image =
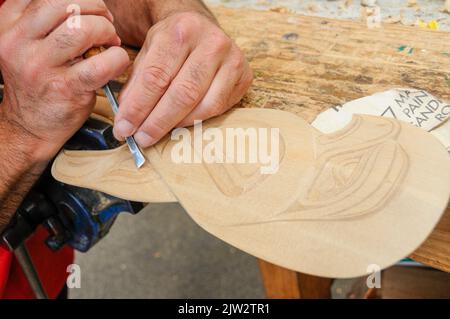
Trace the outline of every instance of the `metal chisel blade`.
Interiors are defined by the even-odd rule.
[[[136,142],[133,136],[126,138],[126,142],[131,152],[134,159],[135,164],[137,168],[141,168],[144,164],[146,160],[142,152]],[[112,109],[115,114],[117,114],[119,110],[119,104],[109,84],[108,84],[103,87],[103,88],[108,99],[111,105]]]

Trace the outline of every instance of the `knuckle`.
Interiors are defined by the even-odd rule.
[[[186,26],[183,25],[182,22],[178,21],[173,27],[172,32],[172,38],[171,36],[172,41],[178,45],[182,45],[187,42],[191,33]]]
[[[144,120],[148,117],[148,115],[152,108],[144,98],[140,97],[135,100],[133,104],[129,105],[125,105],[120,108],[120,112],[121,116],[120,117],[125,119],[131,123],[135,126],[140,126]]]
[[[98,75],[104,74],[102,70],[101,69],[101,64],[92,64],[90,68],[86,68],[80,71],[78,75],[78,79],[84,86],[92,89],[96,89],[96,86]]]
[[[218,53],[226,51],[230,49],[232,44],[232,43],[231,39],[222,32],[220,31],[221,32],[216,32],[211,35],[211,42],[210,40],[211,45],[211,49],[213,53]]]
[[[133,104],[133,106],[127,108],[123,108],[121,112],[122,112],[122,117],[128,121],[129,122],[135,125],[139,125],[145,118],[147,115],[147,111],[145,110],[149,109],[142,104],[136,103],[137,104]]]
[[[173,39],[176,39],[178,43],[183,43],[187,42],[190,37],[196,34],[201,28],[201,21],[199,15],[195,13],[191,12],[184,12],[178,14],[175,22],[173,25],[173,32],[174,34]]]
[[[65,49],[74,47],[84,39],[88,34],[84,27],[79,27],[81,28],[68,28],[63,31],[57,32],[54,37],[54,39],[55,45],[57,49]]]
[[[177,15],[177,21],[176,23],[177,27],[182,28],[192,28],[199,27],[200,25],[200,17],[197,13],[191,12],[182,12]]]
[[[58,97],[58,99],[71,100],[74,96],[75,94],[73,92],[74,90],[72,85],[67,81],[65,77],[61,76],[53,76],[48,82],[46,86],[46,88],[47,92],[54,96]]]
[[[101,27],[103,32],[109,33],[111,35],[116,35],[116,30],[113,24],[106,17],[102,16],[98,16],[94,17],[90,20],[89,31],[92,32],[92,29],[97,27]]]
[[[92,4],[94,7],[96,12],[103,14],[107,14],[108,10],[108,8],[106,4],[103,0],[97,0]]]
[[[217,116],[223,114],[226,110],[227,106],[224,98],[222,97],[217,97],[217,98],[213,100],[209,108],[209,113],[208,111],[210,117]]]
[[[143,71],[142,80],[143,78],[143,86],[149,93],[153,94],[157,93],[158,94],[164,93],[168,88],[172,80],[171,75],[167,72],[165,67],[156,65],[148,65]]]
[[[200,98],[200,94],[201,90],[200,85],[196,82],[192,80],[185,80],[176,84],[174,96],[173,95],[174,106],[180,108],[189,107],[197,103]]]
[[[97,35],[95,34],[101,34],[103,38],[112,37],[116,35],[115,27],[104,17],[100,16],[92,17],[84,16],[80,16],[81,22],[79,27],[75,28],[65,27],[61,30],[56,33],[54,38],[57,48],[62,49],[66,49],[80,46],[84,46],[89,40]],[[99,32],[93,32],[98,28]]]
[[[146,99],[144,94],[144,96],[140,96],[136,98],[132,104],[123,104],[120,109],[121,118],[122,117],[137,126],[142,124],[142,123],[147,117],[152,108]]]
[[[104,21],[106,18],[98,16],[93,17],[87,16],[81,16],[81,20],[80,27],[78,28],[71,28],[72,31],[73,29],[73,36],[77,38],[77,41],[83,41],[83,40],[88,38],[92,35],[95,28],[104,28]]]
[[[82,107],[90,102],[94,93],[90,92],[84,91],[80,89],[79,80],[77,77],[70,77],[64,74],[50,76],[46,88],[46,96],[54,97],[56,100],[68,102],[71,101],[76,101],[75,105],[76,104]]]
[[[240,52],[236,54],[231,58],[231,65],[233,69],[238,70],[243,70],[244,66],[246,61],[243,55]]]
[[[146,103],[142,103],[138,100],[130,106],[128,107],[122,107],[120,111],[122,113],[122,117],[130,122],[136,126],[140,125],[142,122],[147,117],[149,110],[150,112],[150,108]]]
[[[142,130],[152,137],[157,139],[162,137],[171,129],[170,125],[167,121],[167,120],[162,117],[159,117],[151,121],[148,121],[148,123],[142,127]]]
[[[244,76],[242,81],[242,85],[243,85],[245,89],[248,89],[252,84],[254,80],[254,75],[253,71],[249,68]]]

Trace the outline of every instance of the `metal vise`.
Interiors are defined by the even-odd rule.
[[[56,250],[68,245],[81,252],[86,252],[104,237],[106,236],[120,213],[129,213],[134,214],[143,208],[143,204],[122,200],[97,191],[80,188],[64,184],[57,181],[52,177],[49,167],[24,200],[10,224],[2,235],[2,240],[11,250],[15,250],[29,238],[40,225],[44,225],[49,230],[49,236],[46,242],[51,249]],[[111,125],[94,119],[89,119],[71,140],[65,145],[64,149],[75,150],[105,150],[120,146],[113,136]]]

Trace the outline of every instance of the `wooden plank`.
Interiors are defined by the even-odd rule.
[[[446,299],[450,298],[450,275],[433,269],[417,267],[402,267],[396,266],[384,271],[382,275],[382,281],[381,288],[378,292],[379,296],[384,299]]]
[[[331,287],[333,280],[328,278],[323,278],[300,273],[297,273],[298,277],[298,282],[300,290],[300,298],[305,299],[327,299],[331,298]]]
[[[415,260],[430,266],[450,273],[450,205],[446,211],[440,222],[425,242],[410,256]]]
[[[450,33],[393,25],[385,25],[379,29],[368,29],[364,24],[356,22],[242,9],[215,8],[214,11],[225,29],[236,41],[246,54],[254,70],[255,82],[251,90],[239,106],[280,109],[293,112],[311,123],[320,112],[327,108],[382,91],[398,87],[405,87],[425,90],[446,101],[450,101],[450,58],[449,54]],[[411,256],[417,260],[450,273],[450,206],[429,239]],[[405,46],[412,49],[401,50]]]
[[[286,269],[264,261],[260,260],[259,263],[267,298],[274,299],[325,299],[331,297],[331,290],[332,280],[327,278],[323,278],[299,273]]]
[[[450,33],[440,32],[386,24],[382,29],[368,29],[364,24],[355,22],[261,11],[225,9],[221,8],[214,11],[225,29],[244,50],[255,72],[255,84],[242,105],[246,107],[258,107],[283,109],[296,113],[311,122],[318,113],[330,107],[395,87],[408,87],[426,90],[443,99],[450,100],[449,79],[450,57],[445,54],[449,52]],[[408,54],[409,50],[400,51],[402,46],[413,48],[412,54]]]
[[[267,298],[272,299],[300,299],[300,289],[298,283],[298,276],[297,272],[286,269],[264,261],[260,259],[259,265],[262,276],[263,282],[265,289]]]

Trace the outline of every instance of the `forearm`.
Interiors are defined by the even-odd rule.
[[[135,0],[131,1],[115,0],[106,0],[105,2],[115,17],[115,25],[119,35],[125,44],[140,47],[144,42],[148,31],[152,25],[160,21],[166,17],[176,12],[191,11],[201,12],[206,15],[214,19],[213,15],[201,0]]]
[[[13,216],[24,197],[42,173],[46,166],[47,162],[34,159],[33,150],[36,145],[29,143],[25,133],[19,128],[2,116],[0,111],[0,143],[2,150],[0,153],[0,233],[7,226],[12,216]],[[4,110],[4,105],[0,105],[0,110]]]

